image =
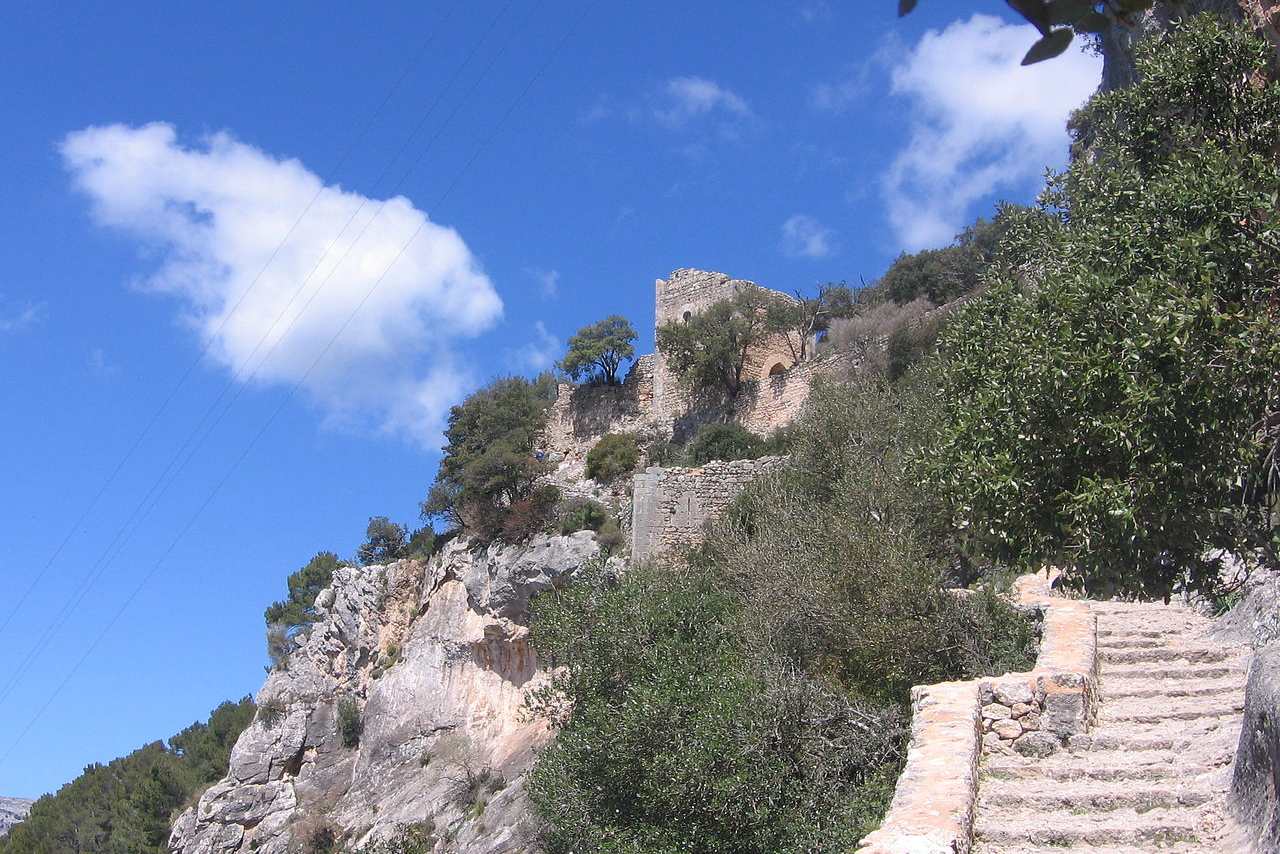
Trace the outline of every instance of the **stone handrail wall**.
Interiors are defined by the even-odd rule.
[[[1098,690],[1097,618],[1087,603],[1050,597],[1046,582],[1035,575],[1019,578],[1015,592],[1019,604],[1044,611],[1043,637],[1035,668],[1031,672],[917,687],[912,690],[913,711],[912,732],[906,763],[884,822],[863,840],[858,854],[966,854],[971,850],[979,758],[983,753],[1016,751],[1030,757],[1050,755],[1074,736],[1084,735],[1095,721]]]

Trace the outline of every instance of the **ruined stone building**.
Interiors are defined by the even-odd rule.
[[[633,433],[643,446],[653,441],[689,439],[705,423],[729,419],[762,437],[790,424],[799,414],[817,377],[846,373],[852,357],[842,353],[818,357],[808,345],[804,361],[797,361],[800,341],[776,333],[748,352],[744,387],[731,411],[727,409],[718,389],[691,389],[674,373],[661,352],[637,357],[620,386],[562,384],[550,417],[542,448],[559,467],[555,481],[570,493],[583,491],[586,455],[605,433]],[[776,458],[710,464],[699,468],[648,468],[631,482],[585,493],[615,506],[631,536],[633,557],[641,560],[667,553],[698,540],[706,520],[715,517],[752,478],[780,461]],[[715,304],[757,284],[716,272],[681,268],[655,283],[654,329],[666,323],[686,321]],[[772,290],[781,299],[793,298]]]

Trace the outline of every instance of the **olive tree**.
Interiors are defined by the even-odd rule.
[[[1264,421],[1275,408],[1276,380],[1280,373],[1280,321],[1274,295],[1280,276],[1280,175],[1274,152],[1280,129],[1280,88],[1267,78],[1272,49],[1243,29],[1201,15],[1138,47],[1139,75],[1134,87],[1097,96],[1073,124],[1089,153],[1052,181],[1042,200],[1047,216],[1027,216],[1012,225],[999,271],[987,293],[958,312],[941,337],[942,427],[929,464],[932,485],[946,501],[956,530],[993,557],[1032,567],[1048,562],[1063,566],[1067,583],[1093,591],[1163,597],[1178,589],[1210,590],[1219,575],[1213,549],[1243,552],[1270,544]]]
[[[668,321],[657,328],[657,345],[672,369],[686,386],[692,388],[709,387],[721,390],[730,402],[737,399],[745,384],[744,374],[750,351],[772,334],[769,327],[768,310],[777,297],[756,286],[743,287],[731,297],[720,301],[684,320]]]
[[[582,328],[569,339],[567,355],[559,363],[559,369],[575,380],[594,379],[610,384],[616,383],[620,366],[624,361],[634,357],[633,342],[638,335],[628,320],[619,315],[614,315]]]

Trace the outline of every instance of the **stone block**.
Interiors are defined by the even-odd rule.
[[[982,707],[982,715],[985,720],[990,720],[994,721],[1001,720],[1006,720],[1012,717],[1012,712],[1008,707],[995,703],[986,705]]]
[[[1034,697],[1033,689],[1029,681],[1023,680],[1010,681],[996,683],[993,687],[996,702],[1011,707],[1018,704],[1032,704]]]
[[[1012,715],[1015,719],[1019,719],[1023,717],[1034,710],[1034,705],[1023,703],[1018,703],[1011,708]]]
[[[1057,751],[1061,745],[1057,738],[1046,732],[1038,731],[1024,734],[1013,742],[1013,748],[1019,753],[1025,756],[1037,758],[1043,758],[1051,755]]]
[[[992,724],[992,731],[1002,739],[1011,741],[1016,739],[1023,734],[1023,728],[1018,721],[1010,719],[998,720]]]

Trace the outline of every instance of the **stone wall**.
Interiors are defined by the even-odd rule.
[[[1029,757],[1046,757],[1086,733],[1095,721],[1099,681],[1096,615],[1087,602],[1052,598],[1046,579],[1039,576],[1022,576],[1014,592],[1020,606],[1039,609],[1044,615],[1043,635],[1035,669],[1029,673],[914,687],[912,734],[906,764],[898,780],[891,806],[880,828],[863,839],[858,854],[903,854],[907,852],[966,854],[971,851],[977,792],[977,765],[982,754],[1017,752]]]
[[[654,393],[654,379],[655,355],[644,355],[634,362],[620,386],[593,385],[575,386],[570,383],[561,383],[557,400],[552,406],[542,444],[542,450],[569,460],[582,461],[600,437],[607,433],[631,432],[645,434],[653,432],[652,416]]]
[[[633,477],[631,529],[632,560],[636,562],[662,557],[702,541],[705,524],[719,517],[747,484],[784,461],[783,457],[766,457],[755,460],[718,461],[696,468],[668,468],[652,467]]]
[[[854,354],[836,353],[795,366],[780,374],[763,378],[741,395],[735,407],[735,420],[749,430],[760,435],[767,435],[794,422],[802,410],[818,377],[847,377],[858,361]]]
[[[655,329],[667,322],[687,320],[718,302],[730,298],[743,289],[760,286],[747,280],[734,279],[723,273],[684,268],[673,271],[667,279],[658,279],[655,283]],[[667,429],[679,429],[677,422],[691,410],[709,403],[692,399],[660,353],[655,354],[652,415],[656,423]],[[799,339],[789,343],[785,335],[774,335],[749,352],[744,378],[766,384],[772,372],[784,371],[794,363],[793,351],[798,351]],[[711,398],[717,397],[720,390],[707,390]],[[787,295],[775,292],[782,297],[790,299]]]

